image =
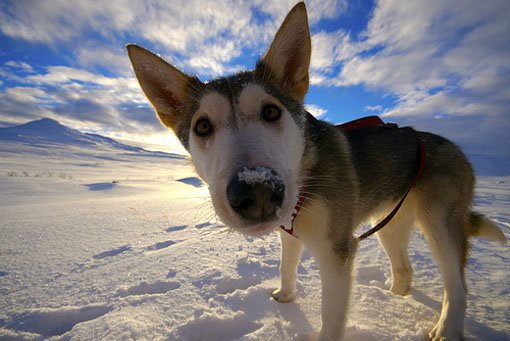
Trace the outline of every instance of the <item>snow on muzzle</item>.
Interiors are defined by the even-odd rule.
[[[264,223],[276,219],[284,199],[285,185],[280,176],[274,170],[265,167],[245,168],[234,174],[227,187],[227,197],[231,208],[245,220],[250,223]]]

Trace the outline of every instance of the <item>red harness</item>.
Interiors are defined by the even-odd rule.
[[[425,165],[425,147],[421,139],[413,129],[413,133],[420,147],[420,163],[418,171],[413,181],[401,199],[393,210],[380,222],[375,226],[357,238],[360,241],[379,231],[385,226],[386,226],[399,210],[411,189],[416,183],[421,176]],[[385,123],[377,116],[369,116],[335,126],[345,131],[349,131],[362,128],[376,126],[383,126],[393,128],[397,128],[398,126],[392,123]],[[305,199],[306,189],[306,181],[301,188],[300,191],[294,213],[292,213],[292,217],[290,229],[286,229],[284,225],[279,227],[294,236],[293,223],[302,206]]]

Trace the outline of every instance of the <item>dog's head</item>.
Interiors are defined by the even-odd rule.
[[[208,184],[213,204],[217,214],[225,224],[248,235],[262,235],[288,222],[296,204],[302,168],[301,163],[305,146],[304,137],[305,112],[302,105],[309,85],[308,69],[310,61],[311,43],[306,10],[303,2],[293,8],[281,26],[267,52],[258,63],[254,70],[204,83],[179,71],[151,52],[135,45],[128,45],[127,49],[136,75],[144,92],[154,107],[162,123],[173,130],[190,154],[198,174]]]

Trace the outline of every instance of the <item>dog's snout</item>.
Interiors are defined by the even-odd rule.
[[[235,174],[227,186],[227,195],[231,208],[244,219],[251,222],[260,223],[274,219],[277,215],[277,211],[282,205],[284,198],[285,185],[276,172],[267,168],[261,167],[250,169],[245,169]]]

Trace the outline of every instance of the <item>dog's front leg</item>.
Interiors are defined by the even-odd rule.
[[[314,257],[318,265],[320,273],[322,285],[322,327],[319,336],[319,340],[342,340],[345,331],[346,317],[351,285],[351,271],[354,260],[354,247],[340,248],[334,246],[321,249],[315,251]]]
[[[282,230],[279,231],[281,244],[281,259],[280,268],[281,284],[279,288],[272,293],[272,297],[279,302],[291,302],[295,297],[295,284],[297,276],[297,268],[302,250],[303,244],[300,240],[292,236],[288,233]]]

